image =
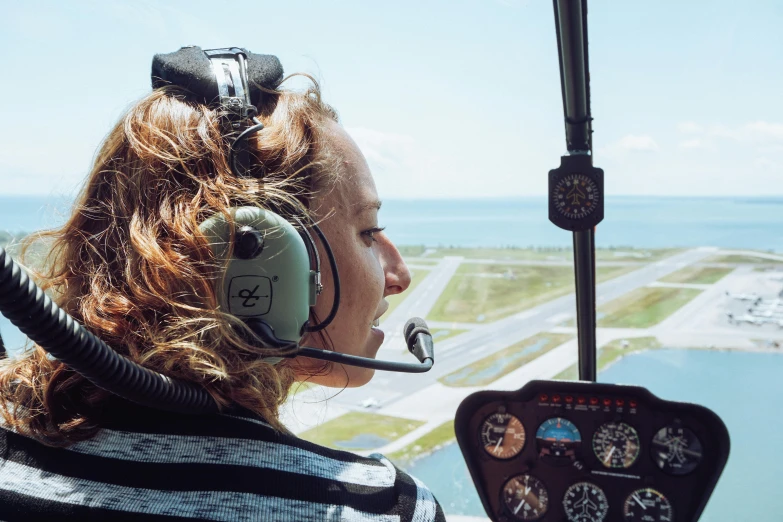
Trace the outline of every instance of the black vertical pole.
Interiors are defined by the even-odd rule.
[[[565,120],[566,141],[569,155],[592,156],[588,55],[587,50],[587,0],[554,0],[554,6],[560,64],[561,83]],[[592,227],[586,230],[573,231],[573,240],[579,355],[579,380],[595,382],[596,378],[595,259],[594,231]]]

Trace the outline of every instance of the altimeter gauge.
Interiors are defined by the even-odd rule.
[[[601,425],[593,436],[593,448],[596,458],[607,468],[628,468],[636,462],[640,449],[640,442],[638,434],[633,427],[625,423],[608,422]]]
[[[673,475],[685,475],[694,470],[701,461],[703,452],[701,443],[697,436],[688,428],[674,424],[661,428],[652,439],[651,451],[653,460],[660,469],[666,473]]]
[[[524,447],[526,438],[524,427],[519,419],[513,415],[505,412],[499,412],[491,415],[484,420],[480,429],[481,444],[486,452],[493,457],[499,459],[509,459],[514,457],[520,453]]]
[[[674,522],[674,515],[672,507],[669,501],[663,494],[656,490],[651,488],[637,489],[629,495],[626,500],[623,507],[623,520],[627,522]]]
[[[512,477],[504,485],[501,492],[503,504],[511,515],[517,520],[532,521],[541,519],[546,513],[548,509],[548,493],[546,488],[540,480],[530,474],[523,474]]]
[[[589,482],[578,482],[569,487],[566,491],[563,500],[563,506],[569,522],[602,522],[606,516],[609,508],[607,497],[601,488],[594,484]]]

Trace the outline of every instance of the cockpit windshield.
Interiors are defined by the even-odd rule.
[[[368,385],[332,388],[305,381],[295,384],[280,413],[284,426],[303,440],[361,455],[380,453],[430,487],[451,522],[490,520],[455,435],[455,416],[463,400],[479,391],[515,392],[532,381],[561,381],[563,388],[541,387],[524,400],[539,407],[593,406],[627,414],[645,395],[582,393],[571,381],[585,380],[578,353],[588,315],[578,316],[575,268],[588,240],[593,265],[583,265],[596,289],[584,303],[593,304],[596,382],[644,387],[657,397],[645,405],[653,413],[661,400],[701,404],[718,414],[732,437],[729,460],[700,520],[715,522],[780,520],[783,496],[776,494],[783,457],[774,447],[783,423],[778,402],[783,393],[783,106],[780,101],[783,6],[772,2],[589,2],[589,112],[570,118],[565,114],[558,39],[552,3],[506,0],[477,3],[258,3],[242,1],[230,4],[238,16],[204,2],[154,4],[143,2],[8,4],[0,21],[3,65],[10,81],[0,83],[0,246],[16,257],[23,238],[65,223],[97,145],[128,103],[149,91],[148,60],[153,54],[193,42],[209,45],[237,44],[278,55],[288,73],[311,73],[321,84],[325,100],[337,109],[341,125],[363,153],[383,202],[376,227],[397,246],[411,276],[405,291],[385,297],[389,305],[376,326],[385,334],[376,358],[396,362],[412,361],[403,329],[410,317],[425,318],[437,352],[433,369],[423,374],[376,371]],[[604,464],[601,473],[630,473],[624,520],[672,521],[667,495],[632,473],[639,458],[677,478],[698,472],[707,443],[692,429],[667,420],[646,442],[627,419],[596,425],[592,434],[566,415],[547,413],[531,430],[515,411],[492,407],[475,427],[475,438],[495,460],[512,459],[530,445],[552,466],[573,465],[575,453]],[[588,482],[575,481],[562,498],[548,498],[572,520],[601,522],[605,498]],[[547,489],[535,476],[504,481],[509,520],[550,520],[541,506],[518,495]],[[591,216],[599,197],[604,219],[581,238],[552,224],[552,212],[569,222]],[[23,357],[32,343],[1,314],[0,335],[10,357]],[[547,177],[566,157],[581,157],[602,175]],[[576,123],[585,123],[585,146],[569,146],[565,134]],[[35,242],[27,255],[30,263],[46,263],[47,243]],[[577,498],[595,504],[580,519]],[[657,518],[641,518],[634,510],[655,511]]]

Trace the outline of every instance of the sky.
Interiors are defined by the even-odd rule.
[[[338,110],[342,123],[366,155],[382,198],[458,198],[544,196],[548,170],[558,166],[565,146],[553,8],[549,0],[417,1],[278,1],[126,0],[0,1],[0,56],[5,80],[0,83],[0,194],[76,194],[102,139],[131,103],[149,93],[151,56],[190,44],[206,48],[241,46],[253,52],[278,55],[287,73],[308,72],[320,80],[326,100]],[[783,2],[752,0],[628,1],[589,0],[589,42],[595,165],[604,169],[608,195],[673,195],[684,196],[783,195],[783,53]]]

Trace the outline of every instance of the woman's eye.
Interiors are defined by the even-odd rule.
[[[376,239],[375,234],[377,234],[381,232],[386,228],[384,227],[373,227],[373,228],[363,231],[361,234],[367,238],[374,242],[377,242],[377,237]]]

